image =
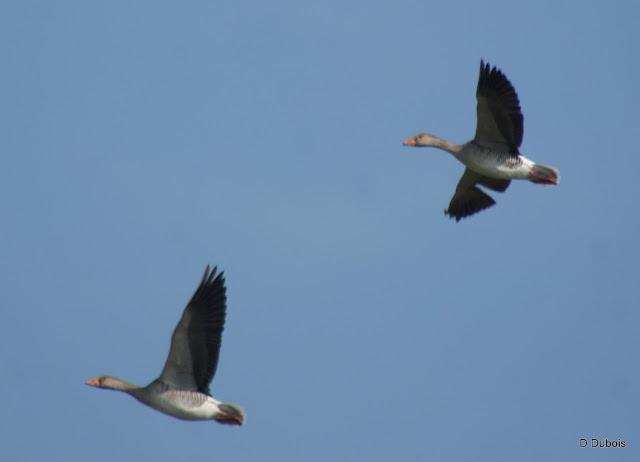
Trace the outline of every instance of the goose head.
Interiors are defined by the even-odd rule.
[[[115,377],[110,376],[106,375],[101,376],[87,381],[84,384],[98,388],[108,389],[122,391],[129,391],[137,387],[122,380]]]
[[[403,145],[408,146],[420,147],[433,146],[438,146],[440,139],[428,133],[421,133],[419,134],[407,139],[403,143]]]

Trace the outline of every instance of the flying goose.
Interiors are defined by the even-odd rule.
[[[521,144],[523,135],[523,119],[517,94],[511,83],[501,71],[481,60],[479,77],[476,94],[477,102],[477,125],[474,139],[462,145],[451,143],[430,134],[422,133],[404,141],[403,145],[418,147],[434,147],[447,151],[456,157],[466,168],[457,186],[448,208],[445,213],[457,221],[494,205],[495,201],[477,186],[480,185],[493,191],[504,192],[513,179],[526,179],[534,183],[555,185],[559,183],[559,171],[552,166],[537,164],[521,155],[518,150]]]
[[[209,385],[216,371],[225,319],[226,303],[226,293],[224,273],[216,274],[217,268],[210,271],[208,264],[201,282],[185,309],[172,335],[170,350],[161,375],[147,386],[139,387],[117,378],[106,375],[87,381],[87,385],[100,388],[122,391],[132,396],[144,404],[164,413],[183,420],[214,420],[223,424],[242,425],[245,419],[244,411],[240,406],[221,402],[212,397],[209,390]]]

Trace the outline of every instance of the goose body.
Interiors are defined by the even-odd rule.
[[[226,312],[226,287],[223,273],[216,274],[216,267],[212,270],[207,266],[202,280],[196,291],[184,310],[182,317],[176,327],[172,336],[170,351],[161,375],[147,386],[141,387],[129,383],[121,379],[106,375],[87,381],[86,385],[125,392],[144,404],[165,414],[184,420],[215,420],[220,423],[234,425],[242,425],[245,419],[244,411],[240,406],[221,402],[212,397],[209,390],[209,384],[214,376],[217,365]]]
[[[206,394],[195,391],[175,389],[170,388],[160,382],[154,382],[150,387],[141,389],[148,391],[135,393],[132,395],[141,402],[164,413],[183,420],[212,420],[224,413],[221,407],[221,402]]]
[[[520,179],[528,179],[534,162],[521,155],[515,156],[511,154],[489,150],[470,140],[470,142],[464,144],[459,152],[453,155],[468,168],[479,174],[492,178],[505,180]]]
[[[480,72],[476,94],[477,100],[477,125],[474,139],[462,145],[454,144],[432,135],[423,133],[406,140],[403,145],[417,147],[433,147],[448,151],[467,167],[457,186],[453,197],[445,213],[458,221],[462,218],[472,215],[495,204],[494,200],[477,186],[481,186],[499,192],[505,191],[512,180],[521,180],[525,179],[538,184],[559,184],[559,172],[554,167],[538,164],[520,154],[519,150],[523,135],[523,118],[515,89],[501,71],[481,61]]]

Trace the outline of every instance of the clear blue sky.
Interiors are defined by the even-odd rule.
[[[0,3],[0,153],[0,278],[2,286],[0,333],[1,452],[4,460],[101,461],[109,460],[360,461],[628,461],[640,459],[639,295],[638,139],[640,8],[637,2],[528,2],[324,1],[179,1],[7,1]],[[84,387],[84,380],[106,372],[144,385],[161,371],[172,331],[207,262],[219,265],[228,275],[228,315],[219,368],[212,387],[215,397],[244,405],[248,424],[241,428],[178,421],[150,410],[124,395]],[[481,57],[502,68],[518,90],[526,121],[522,153],[561,169],[561,185],[547,188],[520,181],[495,197],[499,205],[457,224],[442,215],[463,167],[444,152],[403,148],[402,139],[424,130],[457,142],[470,140],[475,128],[475,86]],[[625,439],[626,449],[579,449],[579,437]]]

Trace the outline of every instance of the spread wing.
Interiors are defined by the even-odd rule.
[[[487,194],[478,188],[475,184],[480,184],[493,190],[501,192],[505,191],[510,184],[510,180],[502,180],[490,178],[479,174],[467,168],[463,174],[456,188],[456,191],[445,213],[457,221],[494,205],[495,201]]]
[[[163,370],[159,379],[168,385],[178,389],[198,391],[209,395],[209,384],[215,373],[217,366],[222,334],[224,328],[226,308],[226,292],[225,281],[223,271],[216,275],[217,267],[212,270],[207,266],[200,284],[185,309],[181,318],[172,335],[170,351]]]
[[[476,142],[495,151],[517,155],[523,136],[523,119],[517,94],[513,86],[503,73],[495,67],[491,68],[489,64],[481,61],[479,77],[476,95],[477,99],[477,125],[475,137]]]

